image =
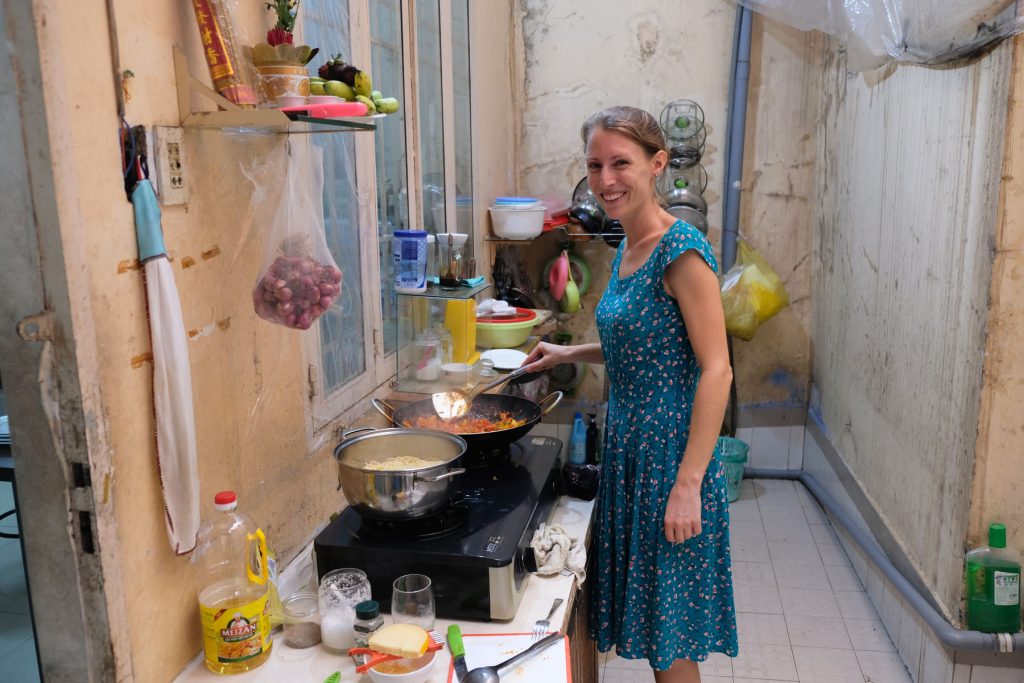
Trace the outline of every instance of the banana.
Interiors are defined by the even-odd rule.
[[[391,114],[397,112],[400,106],[398,100],[395,98],[382,98],[374,101],[378,111],[385,114]]]
[[[370,98],[360,95],[356,95],[355,101],[364,103],[368,109],[368,115],[373,115],[377,113],[376,105],[374,103]]]
[[[357,71],[354,76],[354,81],[352,86],[356,94],[370,99],[373,91],[372,86],[372,81],[370,75],[364,71]]]
[[[350,86],[341,81],[331,80],[327,80],[323,86],[326,93],[343,99],[347,101],[355,101],[356,94]]]

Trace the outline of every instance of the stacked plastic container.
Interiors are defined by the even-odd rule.
[[[536,198],[526,197],[497,197],[494,205],[489,208],[494,233],[497,238],[516,240],[525,240],[534,238],[542,233],[545,215],[545,208]]]

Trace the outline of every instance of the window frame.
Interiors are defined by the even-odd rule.
[[[311,439],[324,430],[349,424],[369,408],[371,399],[387,394],[396,377],[398,349],[384,355],[383,320],[380,292],[380,232],[377,208],[377,176],[374,134],[354,134],[357,214],[360,227],[361,272],[360,285],[363,290],[363,332],[365,371],[327,396],[324,391],[320,329],[304,337],[309,401],[308,435]],[[410,225],[423,225],[424,215],[421,166],[416,35],[415,0],[398,0],[402,25],[403,108],[405,112],[407,209]],[[456,215],[456,152],[451,0],[430,0],[438,3],[440,26],[442,96],[441,100],[445,173],[445,229],[451,231],[450,223]],[[370,0],[348,0],[351,62],[358,65],[371,65]],[[479,250],[480,240],[474,215],[473,242]],[[472,100],[472,81],[468,85]]]

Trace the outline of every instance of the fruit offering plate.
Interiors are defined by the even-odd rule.
[[[500,676],[501,683],[571,683],[572,679],[568,638],[563,636],[563,644],[555,643],[510,669],[502,672]],[[533,643],[532,634],[471,634],[465,633],[463,638],[467,668],[471,671],[478,667],[497,665],[529,647]],[[454,671],[454,667],[450,665],[447,679],[448,683],[457,683]]]

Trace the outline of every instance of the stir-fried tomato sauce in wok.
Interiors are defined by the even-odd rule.
[[[507,412],[501,411],[496,418],[492,418],[477,416],[466,416],[448,421],[442,419],[436,415],[426,416],[419,416],[402,421],[403,426],[417,428],[439,430],[454,434],[472,434],[498,431],[515,428],[524,425],[528,420],[513,417]]]

